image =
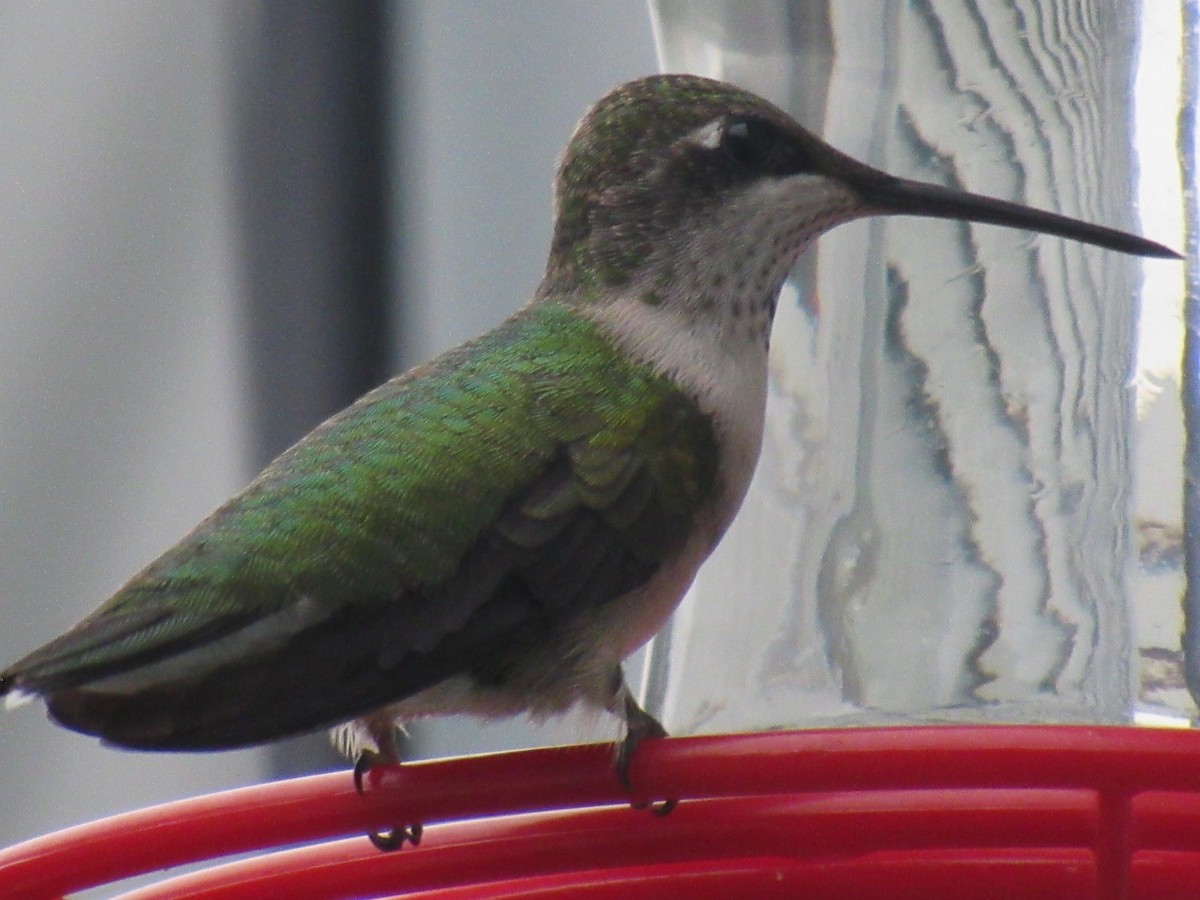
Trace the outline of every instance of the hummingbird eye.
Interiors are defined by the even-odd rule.
[[[719,145],[722,152],[732,161],[741,166],[752,168],[764,168],[775,159],[781,142],[780,136],[774,127],[761,119],[746,117],[737,117],[729,120],[722,131]]]

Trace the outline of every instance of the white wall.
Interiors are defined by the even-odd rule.
[[[233,232],[226,182],[227,130],[222,62],[227,39],[226,18],[219,5],[53,2],[7,3],[0,12],[0,300],[0,658],[5,665],[79,619],[245,480]],[[53,726],[33,706],[0,716],[0,845],[113,812],[255,780],[260,770],[252,753],[199,756],[134,755],[101,748],[96,741]]]
[[[72,624],[248,479],[235,212],[230,199],[230,51],[253,8],[237,2],[28,1],[0,6],[0,453],[0,664],[6,664]],[[615,83],[655,70],[648,15],[643,0],[592,2],[414,2],[402,4],[395,38],[404,58],[395,86],[407,96],[396,125],[411,156],[396,180],[403,197],[399,248],[411,277],[401,286],[409,335],[396,357],[410,363],[482,330],[525,302],[541,273],[550,231],[550,181],[557,154],[586,105]],[[119,752],[48,723],[37,706],[0,715],[0,846],[95,817],[262,779],[260,758],[253,752],[171,756]],[[587,735],[570,729],[532,734],[522,728],[483,730],[461,723],[433,728],[423,749],[435,755]]]

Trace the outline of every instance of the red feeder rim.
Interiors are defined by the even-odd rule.
[[[177,865],[290,845],[308,844],[175,877],[126,895],[131,898],[400,897],[446,900],[529,897],[550,898],[839,898],[1192,898],[1200,895],[1200,732],[1136,728],[1057,726],[950,726],[805,731],[672,739],[644,743],[630,771],[641,803],[671,797],[681,801],[668,817],[634,808],[612,773],[610,745],[555,748],[408,764],[370,778],[364,797],[357,794],[348,771],[234,790],[123,814],[65,830],[0,851],[0,897],[49,898]],[[374,849],[364,832],[413,822],[426,825],[422,844],[389,854]]]

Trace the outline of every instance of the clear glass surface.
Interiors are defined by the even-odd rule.
[[[762,459],[742,512],[649,655],[645,701],[673,733],[737,731],[822,724],[994,720],[1189,723],[1197,709],[1188,687],[1191,634],[1185,434],[1194,375],[1185,365],[1185,299],[1195,281],[1194,263],[1138,259],[1050,237],[990,226],[896,217],[842,226],[810,247],[785,288],[773,334],[767,424]],[[1195,11],[1192,4],[1098,0],[784,2],[657,0],[651,4],[662,69],[721,77],[767,96],[838,148],[896,174],[1002,197],[1136,232],[1188,252],[1195,236],[1194,177]]]

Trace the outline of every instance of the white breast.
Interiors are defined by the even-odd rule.
[[[768,369],[766,346],[757,341],[741,340],[730,346],[708,320],[686,321],[669,305],[653,306],[635,298],[622,299],[581,311],[604,328],[630,356],[673,381],[713,418],[720,455],[719,469],[722,491],[717,503],[714,540],[721,536],[741,504],[757,461],[762,442]]]

